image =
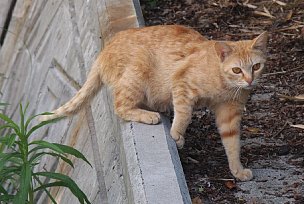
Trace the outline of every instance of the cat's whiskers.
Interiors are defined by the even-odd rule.
[[[232,85],[228,92],[224,94],[227,94],[229,99],[228,101],[233,101],[238,93],[241,87],[236,83],[232,83]]]
[[[228,92],[227,90],[223,91],[222,95],[226,95],[230,102],[230,98],[231,99],[233,95],[236,90],[236,87],[234,86],[230,86],[232,87],[228,89]]]
[[[240,86],[238,86],[236,90],[235,94],[233,98],[233,101],[238,99],[240,95],[241,91],[239,91],[243,88]]]

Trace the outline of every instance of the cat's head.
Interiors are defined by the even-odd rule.
[[[267,41],[268,37],[266,31],[254,39],[234,42],[215,42],[215,49],[219,58],[221,62],[221,68],[223,71],[223,76],[230,87],[249,89],[256,85],[263,71],[266,60],[266,51]]]

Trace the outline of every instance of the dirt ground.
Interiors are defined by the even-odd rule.
[[[298,0],[242,0],[234,1],[218,0],[141,0],[141,3],[146,25],[173,24],[185,25],[195,29],[210,39],[227,40],[251,39],[266,30],[270,37],[268,49],[269,55],[267,65],[267,70],[263,76],[260,83],[254,90],[246,108],[242,123],[242,163],[247,167],[252,168],[255,178],[249,182],[243,182],[235,181],[229,171],[225,153],[215,126],[213,113],[206,109],[196,111],[193,115],[193,121],[187,130],[185,147],[179,151],[191,197],[196,203],[304,203],[304,179],[303,175],[304,165],[304,132],[302,128],[291,126],[304,123],[304,0]]]

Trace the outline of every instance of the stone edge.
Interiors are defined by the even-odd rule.
[[[177,204],[181,203],[190,204],[191,200],[177,149],[174,141],[170,135],[170,127],[171,125],[168,119],[162,116],[162,123],[158,125],[147,125],[131,122],[125,123],[127,122],[120,121],[121,136],[121,152],[125,155],[121,155],[124,167],[125,184],[128,190],[128,201],[131,203],[151,203],[155,204],[172,203]],[[141,10],[140,4],[138,0],[133,0],[135,11],[137,16],[138,26],[141,27],[145,25],[143,16]],[[164,172],[165,175],[155,173],[154,169],[158,167]],[[159,140],[156,142],[151,142],[151,137]],[[149,156],[150,153],[154,156]]]

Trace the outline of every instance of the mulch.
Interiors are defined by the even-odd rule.
[[[298,0],[261,0],[245,0],[241,1],[213,0],[141,0],[142,9],[146,25],[173,24],[185,25],[194,28],[209,39],[224,40],[232,40],[251,39],[264,31],[269,31],[269,37],[267,70],[261,79],[260,83],[253,91],[252,97],[248,102],[242,123],[242,139],[263,137],[265,142],[258,148],[248,146],[242,147],[242,162],[245,166],[249,166],[261,157],[271,160],[287,154],[297,158],[304,158],[304,132],[302,128],[291,126],[297,124],[304,124],[304,105],[303,101],[304,87],[304,0]],[[196,198],[196,202],[201,199],[206,203],[246,203],[238,199],[233,194],[239,190],[235,187],[235,181],[230,173],[225,153],[215,126],[213,114],[207,108],[194,112],[192,122],[186,132],[186,143],[183,149],[179,151],[191,197]],[[290,160],[291,164],[304,169],[304,164],[303,160]],[[295,200],[303,201],[303,194]]]

